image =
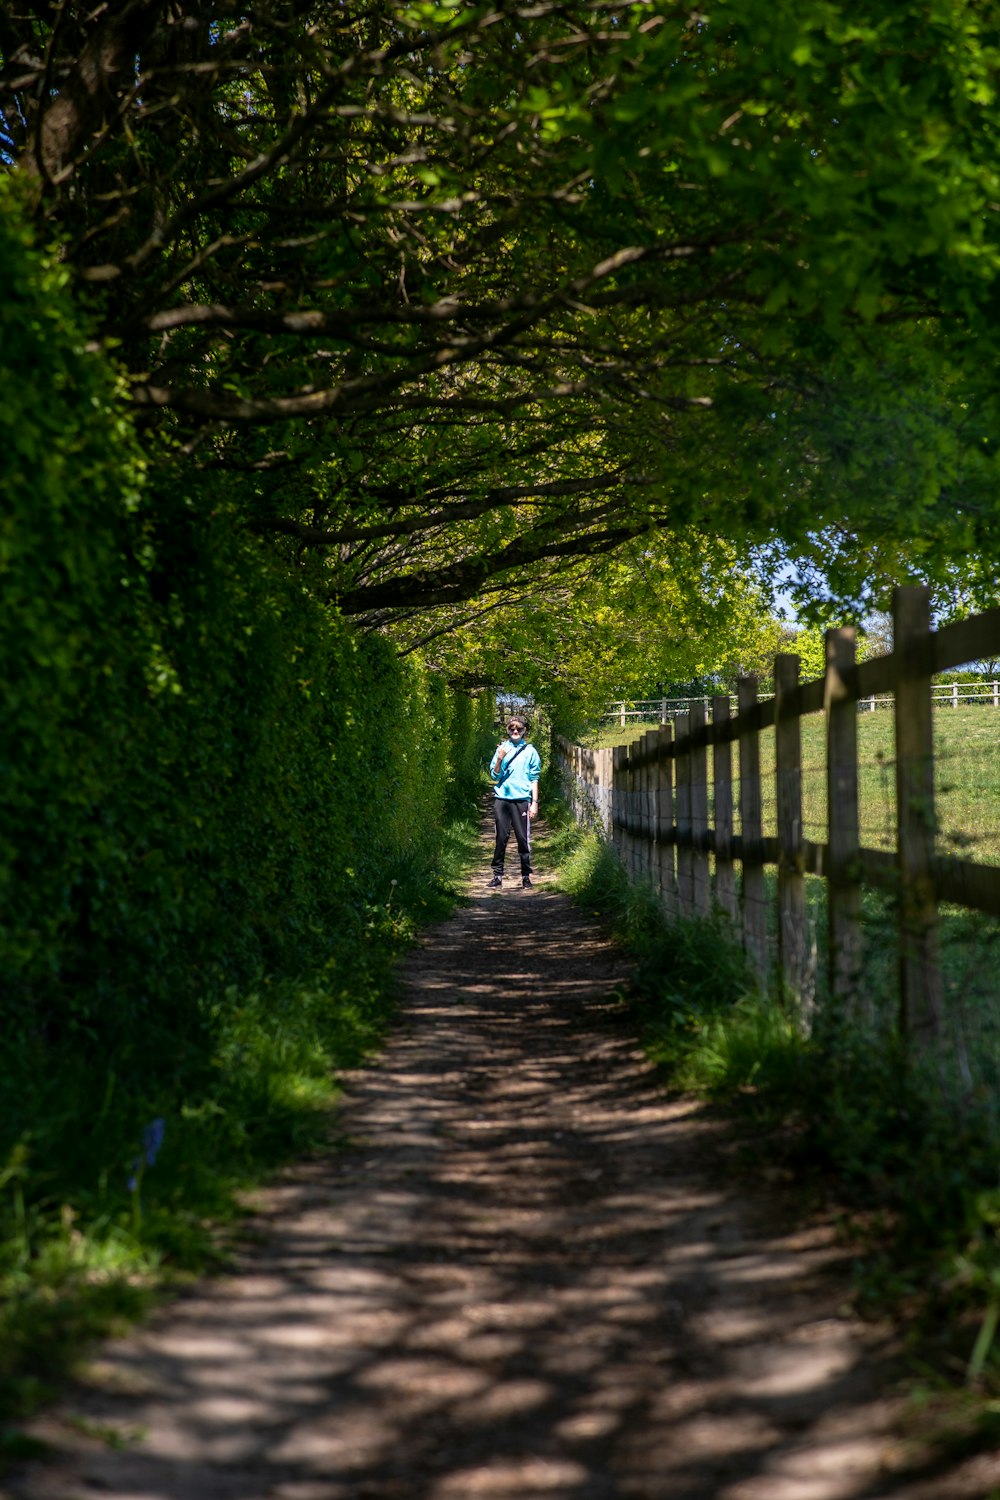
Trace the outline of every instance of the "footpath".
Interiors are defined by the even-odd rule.
[[[406,968],[406,1000],[386,1050],[374,1064],[347,1077],[339,1149],[291,1169],[256,1199],[252,1229],[230,1270],[163,1307],[146,1326],[104,1347],[60,1405],[33,1425],[51,1453],[0,1481],[7,1500],[589,1500],[972,1500],[1000,1493],[1000,1463],[983,1457],[922,1478],[906,1473],[888,1337],[843,1313],[846,1267],[831,1224],[794,1225],[789,1205],[758,1182],[740,1181],[731,1129],[694,1101],[666,1094],[637,1048],[614,994],[624,977],[622,959],[586,915],[544,884],[489,893],[480,874],[464,909],[428,933]]]

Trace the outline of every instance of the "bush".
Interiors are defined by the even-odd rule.
[[[20,223],[15,183],[0,178],[0,494],[0,643],[5,711],[0,724],[0,759],[5,813],[0,843],[0,1178],[0,1288],[11,1299],[0,1332],[28,1326],[18,1308],[69,1243],[89,1245],[80,1266],[114,1243],[123,1265],[137,1266],[152,1246],[182,1259],[204,1254],[203,1214],[223,1214],[233,1184],[315,1135],[317,1107],[331,1099],[333,1068],[357,1061],[377,1036],[392,1002],[391,960],[444,890],[437,874],[445,814],[472,805],[493,704],[460,698],[412,658],[402,663],[382,637],[360,636],[308,592],[296,567],[246,530],[222,486],[179,468],[171,485],[151,489],[113,370],[89,348],[59,267],[36,253]],[[144,1143],[154,1120],[163,1139],[150,1163]]]

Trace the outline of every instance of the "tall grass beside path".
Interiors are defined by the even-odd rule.
[[[628,1002],[649,1056],[661,1067],[667,1085],[723,1102],[733,1111],[746,1161],[777,1169],[811,1193],[838,1204],[845,1230],[855,1247],[859,1305],[890,1313],[914,1334],[940,1383],[967,1381],[981,1393],[974,1410],[985,1420],[1000,1391],[1000,1356],[994,1336],[1000,1299],[1000,1136],[995,1098],[944,1096],[937,1069],[906,1053],[891,1030],[878,1036],[822,1010],[809,1035],[783,1000],[758,988],[724,915],[667,923],[649,886],[631,885],[613,853],[597,836],[574,828],[559,835],[564,851],[559,883],[592,915],[608,925],[636,961]]]
[[[202,996],[202,1005],[215,1030],[211,1053],[182,1060],[175,1081],[138,1095],[110,1058],[104,1069],[78,1067],[71,1055],[50,1055],[44,1069],[28,1054],[13,1060],[17,1090],[5,1090],[0,1115],[8,1140],[15,1117],[19,1134],[0,1165],[0,1462],[25,1454],[16,1422],[52,1394],[58,1382],[78,1366],[95,1338],[121,1330],[177,1280],[224,1262],[243,1211],[243,1193],[287,1159],[336,1145],[337,1071],[360,1063],[377,1046],[396,1003],[395,961],[426,921],[438,920],[452,910],[479,851],[478,829],[467,816],[448,824],[435,847],[396,867],[383,900],[347,912],[327,964],[295,977],[266,976],[236,991]],[[154,1152],[148,1126],[159,1120],[161,1141]]]

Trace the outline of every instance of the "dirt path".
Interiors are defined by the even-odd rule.
[[[661,1092],[608,997],[622,974],[621,959],[566,898],[542,888],[486,895],[481,881],[470,906],[430,933],[408,966],[408,1003],[382,1060],[350,1077],[342,1119],[350,1149],[290,1171],[260,1199],[260,1234],[229,1275],[198,1287],[133,1335],[106,1348],[82,1385],[35,1427],[57,1454],[12,1476],[0,1493],[28,1500],[426,1500],[707,1500],[961,1500],[988,1495],[1000,1468],[980,1460],[935,1481],[905,1483],[890,1472],[899,1458],[879,1336],[838,1315],[844,1274],[829,1227],[789,1228],[778,1207],[736,1186],[722,1129],[694,1105]]]

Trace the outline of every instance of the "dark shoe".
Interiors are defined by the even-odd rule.
[[[502,887],[502,876],[495,873],[490,881],[487,888],[492,889],[496,889]]]
[[[529,876],[522,876],[522,888],[532,888],[532,882]]]

